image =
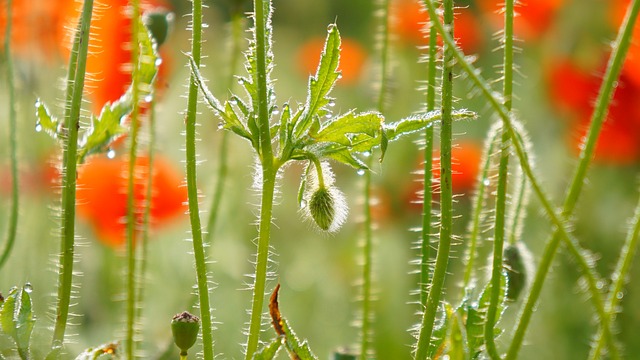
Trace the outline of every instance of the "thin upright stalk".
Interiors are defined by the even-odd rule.
[[[258,107],[258,121],[261,155],[260,159],[262,168],[262,193],[259,224],[259,230],[252,301],[251,316],[245,352],[245,359],[248,360],[252,358],[258,347],[267,275],[271,221],[277,168],[273,154],[270,131],[267,90],[267,56],[266,51],[267,45],[266,20],[269,14],[265,13],[270,7],[270,0],[254,0],[255,42],[255,50],[257,75]]]
[[[545,274],[539,273],[537,279],[532,286],[530,294],[536,294],[526,306],[526,310],[520,318],[523,328],[519,332],[517,340],[518,344],[514,346],[515,352],[511,355],[507,354],[507,358],[514,358],[524,337],[525,330],[540,292],[560,240],[564,241],[572,255],[581,269],[586,279],[591,298],[599,320],[603,322],[607,322],[604,315],[604,307],[602,301],[602,296],[598,288],[598,282],[596,273],[590,263],[582,252],[578,243],[569,233],[564,222],[565,217],[558,214],[548,199],[530,165],[529,159],[508,112],[483,78],[467,60],[462,52],[455,50],[454,55],[460,67],[480,90],[483,95],[502,120],[504,125],[510,136],[515,151],[523,171],[531,183],[532,188],[543,208],[556,230],[557,240],[548,244],[539,267]],[[453,38],[445,30],[443,24],[438,21],[434,23],[445,44],[455,44]],[[427,4],[429,15],[435,17],[437,16],[435,7],[430,0]],[[626,41],[618,42],[620,46],[616,47],[616,54],[618,54],[624,42],[627,49],[630,33],[625,37]],[[608,72],[605,76],[605,83],[618,77],[609,72],[612,67],[608,67]],[[610,328],[604,331],[610,345],[612,345]],[[581,175],[579,182],[583,182],[586,172]],[[610,99],[611,92],[608,96],[601,99]],[[611,90],[612,81],[607,87]],[[602,100],[606,106],[608,100]]]
[[[228,152],[229,136],[227,131],[222,131],[221,140],[218,156],[218,167],[215,186],[208,217],[207,226],[204,238],[206,244],[210,244],[214,233],[218,218],[220,205],[222,200],[228,171]],[[241,56],[241,47],[244,18],[242,14],[242,8],[239,6],[234,8],[231,17],[231,46],[229,50],[231,57],[229,63],[229,72],[227,80],[227,86],[228,92],[232,90],[235,83],[235,75]]]
[[[137,222],[137,213],[139,204],[136,203],[135,190],[137,153],[138,143],[138,135],[140,126],[139,117],[139,95],[140,97],[139,81],[137,72],[140,53],[138,43],[140,8],[139,0],[131,0],[130,5],[132,9],[132,14],[131,59],[133,65],[132,82],[132,88],[133,106],[131,116],[131,130],[129,134],[130,143],[129,152],[129,158],[127,174],[128,178],[127,187],[127,211],[126,244],[127,274],[126,279],[126,318],[125,341],[125,355],[127,359],[133,359],[135,351],[135,341],[134,341],[137,297],[136,262],[136,256],[135,241]]]
[[[423,198],[420,255],[420,303],[423,310],[426,307],[430,274],[429,264],[431,255],[431,249],[430,244],[432,228],[432,202],[433,198],[432,175],[433,162],[434,130],[433,126],[428,126],[425,130],[424,139],[425,143],[423,153],[424,157],[423,172]],[[435,28],[432,26],[429,27],[429,40],[427,70],[426,111],[429,112],[435,110],[436,99],[437,53],[438,48],[437,43],[437,34]]]
[[[188,199],[189,217],[191,226],[192,240],[196,270],[199,305],[202,328],[203,354],[205,360],[210,360],[214,359],[213,332],[209,294],[209,287],[205,254],[199,210],[196,165],[196,116],[198,97],[198,89],[194,74],[191,73],[189,85],[187,112],[185,121],[186,127],[185,147],[186,151],[186,167]],[[202,0],[192,0],[192,22],[191,55],[196,65],[200,68],[201,56],[202,28]]]
[[[12,0],[7,0],[7,9],[6,13],[7,19],[5,33],[5,47],[4,51],[6,59],[6,63],[7,79],[9,95],[9,104],[8,108],[9,112],[9,140],[10,162],[12,187],[11,188],[11,206],[7,234],[3,249],[0,255],[0,270],[4,266],[10,255],[14,245],[16,237],[19,211],[19,184],[17,162],[17,124],[15,88],[13,74],[13,63],[11,55],[11,45],[12,11]]]
[[[510,153],[508,132],[503,128],[501,142],[501,147],[496,194],[496,201],[494,225],[493,259],[492,264],[491,287],[490,301],[485,320],[484,334],[487,353],[492,360],[501,360],[496,346],[494,328],[500,300],[502,274],[503,270],[503,247],[505,236],[506,203],[509,157]],[[503,104],[506,110],[510,112],[512,108],[513,83],[513,32],[514,0],[505,0],[504,38],[503,77]]]
[[[77,166],[78,131],[80,127],[80,112],[84,85],[89,36],[93,6],[93,0],[85,0],[80,21],[79,31],[76,37],[77,41],[73,48],[77,51],[77,55],[71,54],[69,72],[73,72],[73,80],[67,82],[67,87],[71,86],[73,90],[67,90],[67,101],[65,115],[65,124],[66,134],[63,138],[63,170],[61,227],[61,248],[58,283],[57,303],[51,351],[48,357],[57,358],[63,347],[69,311],[73,278],[73,267],[75,247],[75,209]],[[68,78],[71,79],[71,73]]]
[[[444,56],[443,62],[441,96],[441,111],[442,115],[441,128],[441,151],[440,187],[441,191],[440,198],[440,209],[441,215],[440,234],[435,267],[420,328],[415,359],[426,359],[433,331],[435,318],[441,298],[449,260],[452,237],[452,188],[451,151],[452,143],[453,77],[454,55],[455,44],[445,44],[443,48]],[[453,0],[443,0],[444,13],[443,20],[449,31],[453,33]],[[438,19],[436,15],[431,19]]]

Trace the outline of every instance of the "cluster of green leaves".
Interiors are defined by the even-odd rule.
[[[28,283],[21,288],[13,287],[5,300],[0,294],[0,330],[12,338],[16,346],[18,354],[21,359],[29,359],[29,352],[31,335],[35,324],[35,317],[33,313],[31,300],[32,286]]]
[[[294,111],[289,103],[285,103],[280,112],[275,102],[274,88],[269,86],[269,105],[270,117],[280,115],[279,120],[270,125],[270,133],[273,139],[277,139],[279,149],[276,164],[281,165],[290,160],[300,160],[316,162],[321,159],[331,159],[358,169],[367,169],[367,166],[356,154],[369,153],[375,148],[381,148],[383,158],[389,141],[395,140],[402,135],[419,131],[440,119],[441,115],[439,111],[417,114],[388,125],[384,123],[384,116],[377,112],[358,112],[352,109],[343,114],[334,115],[331,109],[335,104],[335,99],[329,95],[342,74],[338,71],[341,40],[337,25],[331,23],[328,27],[328,32],[316,73],[309,78],[306,101]],[[257,121],[257,91],[255,84],[256,76],[253,55],[254,51],[250,50],[247,54],[246,68],[251,74],[251,79],[239,76],[238,81],[244,88],[250,100],[246,102],[237,95],[233,95],[223,105],[209,90],[193,59],[190,59],[191,69],[204,96],[205,101],[222,121],[220,128],[229,130],[249,141],[258,155],[262,157],[260,134]],[[456,119],[475,118],[476,114],[467,110],[458,110],[454,115]]]
[[[446,353],[451,360],[480,359],[485,345],[484,329],[486,324],[486,318],[490,304],[491,288],[491,283],[488,283],[475,301],[469,295],[465,296],[459,305],[455,308],[450,304],[444,301],[440,311],[441,318],[434,330],[428,353],[429,359],[442,359]],[[505,290],[509,280],[504,272],[500,284],[500,296],[494,324],[498,323],[507,305],[507,299],[505,295]],[[499,336],[503,331],[495,326],[494,335]]]
[[[90,123],[78,141],[78,163],[83,163],[89,155],[106,152],[113,141],[119,137],[128,133],[128,129],[125,123],[128,115],[132,112],[134,106],[133,89],[131,85],[117,101],[105,103],[98,116],[91,115]],[[138,77],[140,99],[149,103],[152,95],[153,85],[160,63],[153,37],[140,17],[140,31],[139,38],[140,56],[135,73]],[[42,101],[38,100],[35,105],[37,121],[36,126],[37,131],[44,131],[55,139],[62,139],[65,135],[64,123],[53,116],[48,108]]]

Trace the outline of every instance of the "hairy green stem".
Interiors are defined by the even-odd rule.
[[[195,77],[191,72],[189,86],[187,112],[185,121],[186,125],[186,168],[189,214],[196,271],[200,315],[202,326],[203,356],[205,360],[210,360],[214,359],[213,330],[209,294],[209,287],[205,252],[199,211],[196,164],[196,120],[198,96],[198,89]],[[202,28],[202,0],[192,0],[192,23],[191,55],[196,65],[200,68],[201,58]]]
[[[425,143],[423,153],[424,157],[423,172],[423,198],[420,255],[420,304],[424,310],[427,304],[428,286],[430,279],[430,270],[429,265],[431,254],[431,249],[430,244],[432,228],[432,202],[433,198],[432,177],[434,137],[434,131],[433,126],[428,126],[425,130],[424,139]],[[435,110],[436,98],[437,56],[437,35],[434,26],[429,26],[429,40],[427,70],[426,110],[428,112]]]
[[[563,221],[566,217],[559,215],[551,204],[533,172],[529,159],[508,112],[475,68],[466,60],[464,54],[456,49],[454,53],[456,59],[463,70],[480,90],[483,95],[501,118],[506,129],[509,133],[513,145],[523,171],[531,183],[532,188],[550,219],[556,229],[556,233],[559,237],[556,242],[547,247],[539,268],[543,270],[544,274],[539,272],[536,281],[538,282],[537,286],[532,286],[530,294],[535,294],[520,317],[523,328],[517,332],[515,339],[518,343],[512,341],[515,351],[512,355],[507,354],[507,358],[515,358],[524,336],[524,331],[529,320],[551,263],[560,241],[563,240],[585,276],[592,301],[599,320],[605,323],[609,323],[604,317],[604,307],[602,301],[602,296],[597,286],[597,275],[575,239],[570,236]],[[454,40],[445,30],[443,25],[439,21],[434,23],[445,44],[455,44]],[[435,6],[428,1],[428,9],[430,16],[437,17]],[[611,333],[607,324],[605,334],[608,340],[612,340]],[[611,346],[613,341],[608,341]],[[584,180],[584,176],[580,181]]]
[[[139,0],[131,0],[132,15],[131,56],[131,62],[134,66],[132,76],[132,88],[133,106],[131,116],[131,130],[129,135],[130,143],[127,176],[127,209],[126,232],[126,257],[127,261],[126,308],[125,343],[125,355],[127,359],[133,359],[135,351],[135,341],[134,343],[136,310],[137,304],[136,263],[136,253],[135,244],[137,213],[138,204],[136,203],[135,190],[136,167],[138,142],[138,136],[140,124],[139,119],[139,91],[138,66],[140,52],[138,44],[140,8]]]
[[[500,356],[495,343],[494,327],[499,305],[501,289],[501,281],[503,270],[503,247],[505,236],[505,227],[508,169],[510,151],[509,146],[509,133],[503,128],[501,142],[501,151],[499,164],[494,227],[493,259],[492,266],[490,302],[485,321],[484,334],[487,353],[492,360],[499,360]],[[513,83],[513,32],[514,0],[505,0],[504,32],[503,85],[503,104],[506,110],[510,112],[512,108]]]
[[[262,193],[259,226],[259,231],[252,302],[251,316],[245,354],[245,359],[251,359],[258,348],[266,283],[268,262],[271,220],[277,170],[271,143],[269,108],[268,110],[269,99],[267,95],[268,82],[267,75],[267,36],[266,21],[270,7],[270,0],[254,0],[255,42],[256,69],[257,73],[258,111],[258,120],[262,174]]]
[[[364,221],[364,227],[362,253],[363,258],[362,277],[362,300],[360,332],[360,354],[359,359],[363,360],[367,359],[370,354],[371,350],[372,316],[372,267],[373,259],[372,255],[373,247],[373,226],[371,212],[371,172],[367,171],[364,175],[363,193],[364,199],[363,209]],[[367,160],[367,165],[370,166],[372,162],[371,157]]]
[[[218,167],[216,177],[216,181],[208,218],[206,232],[204,236],[205,243],[211,245],[213,234],[218,220],[219,210],[223,195],[228,171],[228,150],[229,136],[227,131],[222,131],[221,140],[218,156]],[[231,46],[229,50],[231,57],[229,63],[229,72],[227,80],[227,86],[228,92],[232,90],[235,83],[235,75],[241,56],[241,47],[244,18],[242,12],[242,8],[239,6],[234,8],[231,17]]]
[[[69,311],[73,277],[73,267],[75,247],[75,209],[77,166],[78,131],[80,127],[80,112],[84,85],[89,36],[93,6],[93,0],[85,0],[80,21],[79,32],[76,37],[77,41],[73,48],[77,51],[77,55],[71,56],[70,61],[69,72],[73,72],[73,80],[66,85],[73,87],[72,96],[67,96],[66,100],[71,100],[65,106],[65,128],[67,132],[63,139],[64,156],[62,193],[61,248],[58,283],[57,304],[51,351],[48,357],[57,358],[63,346]]]
[[[634,0],[629,7],[613,47],[613,52],[609,60],[602,85],[599,92],[585,143],[580,154],[580,161],[575,171],[563,205],[562,217],[567,220],[572,214],[583,186],[587,171],[594,153],[597,140],[606,117],[608,107],[611,101],[615,88],[614,84],[619,75],[629,48],[633,31],[640,9],[640,0]],[[519,321],[515,331],[514,336],[507,355],[507,359],[515,359],[524,338],[524,334],[526,330],[553,258],[558,249],[561,235],[557,229],[546,244],[544,254],[524,307],[519,317]],[[597,310],[604,337],[609,345],[610,355],[613,359],[620,358],[610,329],[609,316]],[[597,300],[594,296],[595,291],[592,291],[592,300]]]
[[[612,324],[620,301],[622,299],[624,286],[627,279],[628,273],[636,254],[637,250],[638,241],[640,237],[640,200],[636,208],[632,224],[633,225],[628,234],[624,245],[621,250],[615,269],[612,276],[612,282],[609,289],[606,306],[606,314]],[[600,358],[600,354],[605,342],[602,326],[598,332],[595,341],[592,342],[592,346],[589,357],[590,360],[595,360]]]
[[[8,228],[6,239],[4,243],[4,248],[0,256],[0,270],[4,266],[12,251],[16,238],[19,210],[19,184],[17,162],[17,124],[15,88],[13,74],[13,63],[10,52],[12,20],[12,0],[7,0],[7,9],[6,13],[7,19],[5,33],[5,48],[7,79],[9,95],[9,142],[11,177],[12,186],[11,195],[11,204]]]
[[[452,237],[452,188],[451,151],[452,143],[453,77],[454,55],[455,45],[446,43],[443,47],[444,57],[443,62],[441,96],[441,110],[442,116],[440,137],[441,141],[440,198],[440,210],[441,214],[440,225],[440,234],[435,267],[420,328],[415,356],[416,359],[426,359],[434,326],[435,318],[442,294],[449,260]],[[453,0],[443,0],[444,14],[443,19],[449,31],[453,34]],[[431,19],[438,19],[436,15]]]

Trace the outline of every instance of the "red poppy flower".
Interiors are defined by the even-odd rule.
[[[454,194],[469,194],[474,187],[477,180],[482,154],[482,146],[473,140],[464,140],[456,144],[452,149],[452,188]],[[423,188],[422,182],[413,182],[413,184],[409,189],[406,197],[408,205],[418,211],[422,209],[422,202],[417,195]],[[434,192],[438,193],[440,178],[440,154],[437,149],[433,155],[432,176]],[[423,168],[423,160],[422,159],[417,167],[421,171]]]
[[[528,41],[540,38],[552,23],[557,12],[564,2],[564,0],[528,0],[521,2],[516,2],[515,11],[517,15],[514,21],[514,31],[515,35],[524,40]],[[476,2],[489,19],[495,30],[503,29],[504,17],[502,10],[505,4],[501,1],[489,0],[477,0]]]
[[[631,44],[625,62],[626,73],[630,80],[634,82],[635,85],[640,86],[640,25],[637,21],[634,26]],[[611,23],[615,30],[621,25],[628,6],[631,0],[616,0],[611,2]]]
[[[342,78],[337,83],[337,85],[346,85],[355,83],[361,76],[363,67],[367,57],[366,52],[362,46],[354,40],[348,38],[342,37],[341,42],[341,53],[338,71],[342,73]],[[303,44],[298,53],[298,63],[300,72],[303,76],[307,76],[315,74],[317,69],[322,51],[324,47],[325,39],[318,37],[310,40]]]
[[[595,160],[606,163],[625,164],[636,162],[640,159],[640,105],[637,100],[640,96],[640,86],[634,82],[627,63],[621,74],[609,108],[607,118],[604,124],[597,142],[595,152]],[[564,112],[572,127],[573,131],[570,135],[570,143],[576,154],[579,152],[588,128],[596,97],[603,79],[595,74],[603,72],[604,64],[597,70],[582,69],[566,58],[550,65],[548,75],[549,92],[552,104]]]
[[[403,41],[412,45],[427,45],[429,41],[428,36],[425,32],[425,26],[429,20],[429,16],[423,8],[419,0],[395,0],[393,7],[393,15],[392,31]],[[473,53],[478,51],[481,47],[484,41],[478,22],[473,13],[468,7],[463,8],[457,8],[455,11],[454,34],[456,41],[465,53]],[[441,44],[441,40],[437,41]]]
[[[126,238],[127,194],[129,161],[123,157],[114,159],[100,156],[91,158],[79,168],[77,184],[77,205],[78,215],[88,221],[93,227],[99,240],[107,245],[115,247],[123,245]],[[183,176],[169,161],[161,156],[156,156],[153,164],[151,208],[150,214],[152,225],[158,225],[186,211],[187,192],[183,184]],[[135,212],[136,223],[141,223],[146,202],[149,158],[145,155],[137,158],[136,165],[136,174],[134,189],[134,198],[138,208]]]
[[[56,45],[58,37],[57,31],[59,18],[58,2],[52,1],[12,0],[12,17],[11,50],[14,56],[23,59],[37,60],[41,59],[52,60],[52,54],[56,54]],[[7,21],[6,1],[0,1],[0,46],[4,49],[5,39],[5,32]]]
[[[131,82],[131,46],[130,42],[132,23],[128,0],[110,0],[104,5],[95,5],[92,21],[86,72],[91,76],[87,77],[85,85],[91,94],[94,112],[98,113],[105,103],[119,99]],[[62,16],[59,27],[74,30],[82,9],[82,3],[71,0],[65,0],[57,5]],[[63,46],[62,51],[67,57],[73,40],[73,31],[60,31],[62,37],[58,40]],[[163,8],[168,8],[163,0],[142,0],[141,5],[142,12]],[[166,61],[160,66],[160,74],[166,72]]]

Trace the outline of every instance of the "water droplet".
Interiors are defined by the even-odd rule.
[[[235,105],[237,104],[237,101],[234,97],[234,99],[230,99],[228,102],[230,103],[228,104]]]
[[[342,73],[338,73],[337,79],[342,79]]]
[[[272,114],[277,115],[281,112],[280,111],[277,106],[274,106],[272,112]]]
[[[24,286],[23,289],[25,292],[30,293],[33,291],[33,287],[31,283],[27,282]]]
[[[619,300],[623,298],[624,297],[624,293],[623,292],[619,292],[616,294],[616,298]]]
[[[203,23],[201,24],[202,28],[209,28],[209,24],[205,23]]]
[[[116,155],[116,151],[115,150],[110,148],[110,149],[107,150],[107,154],[106,154],[109,159],[114,159]]]
[[[218,129],[220,130],[224,129],[224,123],[219,123],[218,125]]]
[[[144,101],[148,103],[151,103],[153,99],[153,97],[150,93],[149,95],[145,96]]]
[[[160,66],[163,62],[164,61],[160,58],[157,58],[155,61],[155,66]]]
[[[333,31],[336,27],[336,24],[329,24],[327,27],[327,31],[329,32]]]
[[[38,98],[35,103],[35,107],[38,108],[42,105],[41,100]]]
[[[489,186],[490,184],[490,180],[487,178],[483,179],[483,182],[482,182],[484,186]]]
[[[371,151],[366,151],[361,154],[365,157],[370,157],[372,155]]]
[[[605,285],[605,282],[601,280],[596,283],[596,288],[599,289],[603,289]]]
[[[244,83],[244,79],[240,78],[237,80],[237,82],[239,85],[243,85]]]
[[[37,122],[35,127],[35,131],[37,132],[41,132],[43,128],[43,127],[40,122]]]
[[[329,119],[333,116],[332,115],[331,113],[327,113],[325,116],[325,118]]]
[[[301,200],[299,204],[300,209],[304,209],[307,205],[307,201],[305,200]]]
[[[328,104],[329,107],[333,107],[335,106],[335,102],[334,100],[330,100]]]
[[[363,176],[365,174],[366,170],[367,169],[361,168],[357,170],[356,173],[359,176]]]

